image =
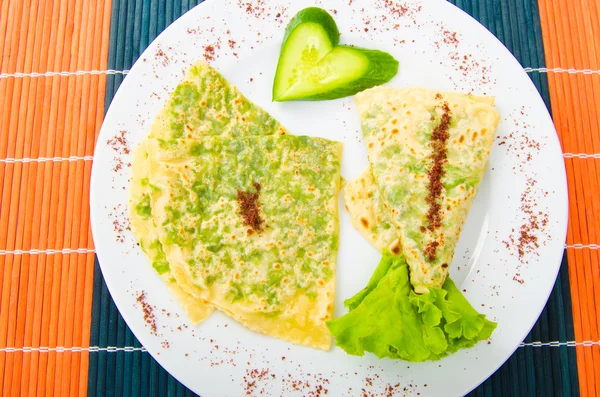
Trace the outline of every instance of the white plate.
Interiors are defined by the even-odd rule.
[[[104,278],[119,310],[139,340],[162,366],[188,387],[204,397],[245,395],[307,395],[321,386],[333,396],[357,394],[363,388],[369,396],[388,390],[394,395],[414,392],[422,395],[464,395],[492,374],[515,350],[536,321],[554,285],[564,247],[567,219],[566,180],[560,145],[546,107],[528,76],[509,52],[496,38],[469,16],[445,1],[435,0],[394,5],[392,0],[343,0],[329,1],[293,0],[261,1],[257,7],[238,0],[209,0],[184,15],[160,35],[139,58],[115,96],[102,127],[95,154],[91,190],[91,214],[94,239]],[[351,98],[325,102],[271,103],[271,86],[285,25],[298,10],[315,4],[332,11],[342,33],[341,42],[390,51],[400,62],[400,72],[389,86],[418,86],[495,95],[502,118],[486,175],[466,224],[450,273],[475,307],[499,323],[490,343],[482,343],[437,362],[411,364],[403,361],[379,360],[371,355],[352,357],[337,348],[324,352],[289,344],[248,331],[219,312],[198,327],[186,326],[186,318],[127,230],[119,233],[125,222],[130,156],[109,140],[123,131],[131,148],[138,143],[189,65],[215,51],[212,64],[250,99],[267,110],[295,134],[306,134],[344,141],[343,177],[354,178],[368,164],[359,128],[358,114]],[[341,209],[341,241],[337,274],[336,317],[345,312],[342,302],[363,287],[380,258],[377,252],[351,227],[347,213]],[[519,232],[532,215],[523,211],[522,195],[533,205],[534,216],[547,217],[543,230],[537,230],[539,249],[526,248],[522,259],[517,250]],[[136,297],[145,290],[147,303],[154,306],[158,336],[153,335]]]

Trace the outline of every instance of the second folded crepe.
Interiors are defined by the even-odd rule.
[[[387,248],[392,252],[403,253],[409,266],[411,283],[416,293],[426,293],[430,287],[441,287],[448,276],[448,272],[461,231],[487,165],[494,136],[500,117],[493,105],[493,99],[419,88],[396,89],[380,87],[362,92],[355,97],[361,116],[361,125],[367,146],[370,169],[356,181],[349,183],[345,194],[347,207],[351,213],[354,225],[379,249]]]

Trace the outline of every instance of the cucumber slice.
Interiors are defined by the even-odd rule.
[[[273,98],[282,98],[287,90],[296,82],[309,73],[311,69],[315,66],[333,49],[333,45],[327,38],[327,34],[324,30],[321,25],[313,23],[303,23],[296,28],[289,37],[288,43],[293,43],[300,40],[305,44],[300,48],[292,48],[289,44],[286,49],[282,50],[273,87]]]
[[[388,82],[398,71],[398,63],[390,54],[376,50],[371,50],[339,45],[339,33],[333,19],[325,10],[315,7],[310,7],[299,12],[290,22],[286,30],[273,86],[273,101],[308,100],[322,100],[339,98],[355,94],[365,89]]]
[[[281,50],[282,52],[288,38],[295,29],[300,25],[306,23],[314,23],[321,26],[326,34],[328,39],[332,46],[336,46],[339,42],[339,38],[340,34],[335,21],[328,12],[321,8],[317,7],[308,7],[298,12],[290,21],[285,32]]]
[[[336,23],[329,13],[319,7],[309,7],[298,12],[291,20],[286,29],[280,52],[276,75],[273,87],[273,96],[274,100],[283,94],[288,87],[304,72],[323,58],[339,43],[339,33]],[[301,46],[288,45],[292,43],[299,43],[303,42]]]
[[[385,83],[393,78],[398,70],[398,62],[390,55],[384,52],[344,46],[336,46],[324,58],[315,65],[302,73],[298,73],[292,84],[274,99],[278,101],[302,100],[323,100],[334,99],[353,95],[368,88]]]

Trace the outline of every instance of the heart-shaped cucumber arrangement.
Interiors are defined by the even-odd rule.
[[[327,11],[317,7],[309,7],[298,12],[292,19],[286,28],[273,86],[273,101],[309,100],[328,100],[353,95],[368,88],[386,83],[394,77],[398,70],[398,61],[389,54],[385,52],[360,48],[338,44],[340,35],[335,21]]]

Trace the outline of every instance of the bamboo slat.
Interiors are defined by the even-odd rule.
[[[14,249],[16,237],[16,225],[18,205],[18,185],[13,195],[13,184],[19,184],[22,168],[22,164],[6,164],[3,171],[0,167],[0,185],[2,189],[1,201],[2,215],[0,219],[0,244],[4,245],[9,249]],[[14,321],[8,321],[14,317],[16,309],[16,299],[18,292],[19,270],[20,259],[12,255],[6,255],[0,263],[0,269],[4,269],[0,307],[0,341],[7,341],[14,336]],[[7,156],[22,155],[24,143],[23,139],[17,134],[18,122],[17,114],[19,107],[24,81],[9,82],[6,85],[6,94],[3,109],[3,119],[0,128],[6,132],[1,135],[5,138],[0,144],[0,156],[3,152]],[[26,35],[25,24],[19,24],[9,21],[12,25],[10,32],[15,37],[8,37],[4,50],[8,52],[8,56],[3,57],[3,69],[5,64],[8,70],[22,70],[25,62],[25,56],[26,40],[17,40],[21,35]],[[21,4],[10,7],[9,13],[19,20],[26,18],[29,14],[29,6]],[[4,371],[8,360],[9,368],[13,357],[0,353],[0,383],[4,383]]]
[[[29,181],[35,180],[38,169],[37,165],[22,167],[22,175],[18,197],[20,201],[17,216],[17,225],[15,246],[31,247],[31,231],[32,219],[30,215],[33,208],[33,200],[32,189],[28,189]],[[14,333],[8,335],[7,345],[23,345],[25,334],[25,321],[27,314],[27,297],[31,279],[33,279],[35,268],[30,266],[30,257],[15,257],[13,259],[13,267],[20,267],[20,273],[27,276],[20,276],[17,288],[18,293],[15,308],[17,309]],[[39,141],[33,131],[32,127],[34,116],[32,112],[35,104],[38,82],[32,79],[25,79],[23,89],[28,91],[22,97],[19,112],[19,126],[17,130],[17,134],[24,137],[25,144],[21,156],[28,157],[37,157],[39,153]],[[39,14],[38,2],[33,0],[30,10],[26,47],[32,51],[27,51],[25,60],[24,71],[31,71],[39,65],[40,56],[39,47],[41,43],[36,33],[35,25]],[[7,357],[4,390],[20,390],[20,381],[19,376],[21,372],[23,356],[22,354],[15,354]]]
[[[540,0],[541,18],[548,68],[554,67],[598,70],[600,63],[600,13],[600,2],[596,0],[585,0],[574,2]],[[548,75],[554,120],[565,152],[594,154],[600,152],[600,126],[598,112],[600,108],[600,76],[596,75],[560,73]],[[600,193],[600,162],[596,159],[566,158],[570,203],[570,222],[566,244],[598,244],[600,237],[600,204],[597,198]],[[576,340],[599,340],[600,332],[600,251],[585,249],[568,249],[569,267],[573,308],[574,328]],[[600,395],[600,346],[577,347],[578,370],[582,395]]]
[[[0,347],[24,347],[89,346],[94,260],[94,254],[18,255],[0,255]],[[105,76],[71,76],[0,78],[0,159],[17,158],[91,156],[104,111]],[[89,224],[89,180],[92,163],[81,161],[0,163],[0,249],[8,251],[38,249],[93,248]],[[0,4],[0,73],[20,73],[106,69],[107,63],[111,1],[78,0],[26,1],[2,0]],[[3,348],[0,352],[0,395],[86,395],[89,356],[87,352],[47,353],[18,351],[6,353]]]

